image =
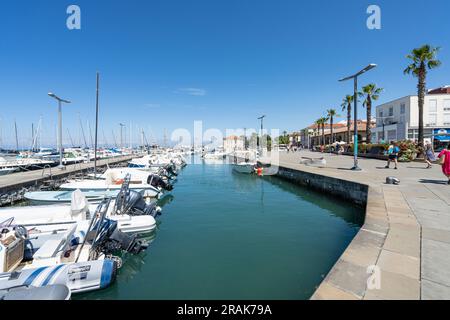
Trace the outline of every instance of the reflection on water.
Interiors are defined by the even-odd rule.
[[[77,297],[83,299],[300,299],[308,299],[357,232],[361,224],[362,209],[301,187],[275,177],[263,177],[234,173],[229,165],[211,165],[201,162],[188,166],[182,171],[171,197],[160,199],[163,210],[154,240],[144,255],[126,257],[125,264],[119,273],[117,281],[111,288]]]
[[[364,224],[364,213],[363,208],[353,205],[349,206],[348,202],[326,194],[318,192],[309,188],[297,185],[293,183],[274,176],[267,176],[262,178],[282,190],[296,195],[300,200],[314,203],[321,208],[327,210],[330,214],[343,219],[350,224],[354,224],[360,227]],[[337,202],[341,206],[336,206]]]
[[[158,198],[157,204],[162,208],[167,205],[171,203],[174,199],[174,195],[172,194],[164,194],[159,200]]]

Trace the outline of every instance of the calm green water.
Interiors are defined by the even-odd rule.
[[[172,193],[173,199],[164,205],[160,223],[154,239],[147,252],[141,256],[128,257],[119,273],[117,282],[108,289],[76,297],[83,299],[308,299],[360,228],[363,213],[362,209],[294,185],[274,177],[261,178],[234,173],[229,165],[211,165],[193,164],[187,166],[180,175]]]

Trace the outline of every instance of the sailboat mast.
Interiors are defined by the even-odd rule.
[[[104,130],[102,127],[102,132],[103,138],[104,142],[103,140],[104,146],[108,146],[108,144],[106,136],[104,132]]]
[[[90,140],[90,145],[93,149],[94,145],[92,133],[92,130],[91,129],[89,120],[87,120],[87,124],[89,132]]]
[[[1,147],[3,143],[2,136],[2,120],[0,117],[0,150],[2,149]]]
[[[68,128],[67,127],[67,132],[70,140],[71,142],[72,147],[75,147],[74,143],[70,134],[70,132]]]
[[[34,123],[32,123],[31,126],[31,146],[30,151],[33,151],[34,149]]]
[[[117,148],[117,142],[114,132],[114,130],[112,130],[112,133],[115,147]]]
[[[98,133],[98,125],[99,105],[99,74],[97,71],[96,78],[96,111],[95,130],[95,134],[94,153],[94,176],[96,180],[97,178],[97,153]],[[91,138],[92,140],[92,136],[91,134]],[[89,129],[90,131],[90,126]]]
[[[88,147],[84,131],[81,120],[80,113],[78,113],[79,120],[82,136],[84,143],[85,147],[88,148]]]
[[[130,126],[129,141],[129,149],[132,149],[132,124],[130,120]]]
[[[19,151],[18,134],[17,131],[17,125],[16,120],[14,121],[15,133],[16,147],[16,151]]]

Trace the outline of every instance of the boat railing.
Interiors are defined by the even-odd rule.
[[[47,168],[49,170],[49,174],[47,175],[51,180],[52,178],[52,169],[50,165],[45,165],[43,169],[42,168],[42,172],[41,177],[45,177],[44,176]]]

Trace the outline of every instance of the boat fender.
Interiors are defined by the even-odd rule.
[[[103,289],[109,286],[116,281],[118,265],[116,261],[114,260],[109,259],[105,259],[104,262],[102,269],[100,283],[100,288]]]
[[[114,180],[114,184],[117,185],[122,185],[124,181],[124,179],[117,179],[119,180]]]
[[[258,169],[257,167],[257,172],[258,176],[262,176],[263,174],[263,168],[259,167]]]

